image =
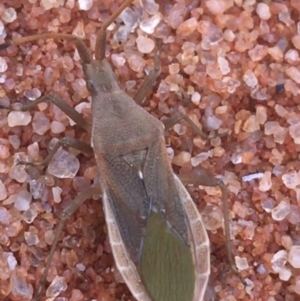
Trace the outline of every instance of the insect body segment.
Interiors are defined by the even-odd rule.
[[[201,256],[207,256],[201,259],[199,269],[203,273],[202,277],[207,278],[209,271],[209,264],[207,260],[209,256],[208,240],[207,236],[202,237],[203,233],[206,233],[198,212],[191,198],[184,200],[188,195],[183,186],[173,174],[170,164],[166,158],[164,139],[161,134],[154,143],[147,143],[148,147],[140,152],[136,151],[125,155],[115,156],[104,154],[100,156],[100,149],[95,150],[97,162],[101,162],[98,169],[106,168],[106,172],[101,173],[106,176],[100,178],[101,187],[105,194],[104,201],[106,210],[111,210],[110,214],[114,215],[121,239],[126,247],[125,250],[112,247],[117,265],[121,272],[124,265],[118,262],[118,258],[123,258],[125,252],[128,259],[127,263],[131,266],[130,270],[138,277],[143,284],[144,290],[143,294],[147,294],[151,301],[183,300],[202,300],[193,298],[197,288],[195,284],[198,273],[195,269],[195,264],[199,262],[196,246],[198,239],[206,239],[204,249],[201,250]],[[142,169],[143,180],[139,175],[136,165]],[[135,163],[139,154],[144,154],[140,158],[139,164]],[[188,221],[191,217],[195,220],[195,225]],[[203,259],[205,263],[204,270],[201,266]],[[135,165],[128,164],[131,158]],[[132,293],[137,297],[140,292]],[[126,137],[125,131],[122,137]],[[196,225],[196,230],[192,229]],[[126,283],[130,287],[131,283]]]
[[[104,25],[98,34],[96,45],[96,59],[93,59],[84,43],[79,38],[66,34],[41,34],[11,41],[17,45],[25,42],[48,38],[73,40],[82,60],[87,86],[92,96],[92,117],[91,144],[99,173],[97,186],[83,196],[75,198],[77,204],[65,208],[65,218],[60,222],[55,242],[52,247],[38,293],[42,290],[61,231],[68,216],[89,197],[101,187],[104,210],[110,241],[116,265],[130,290],[138,301],[202,301],[206,288],[210,272],[209,240],[199,212],[189,194],[179,179],[174,173],[168,158],[164,136],[164,125],[140,106],[120,88],[108,60],[104,57],[105,49],[105,29],[132,0],[126,0],[122,5]],[[75,111],[71,108],[66,109],[60,104],[61,109],[66,113]],[[143,93],[139,93],[139,99],[143,99]]]

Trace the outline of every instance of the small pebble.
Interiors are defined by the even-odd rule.
[[[140,35],[140,36],[137,37],[136,40],[138,50],[142,53],[148,53],[152,52],[155,47],[155,44],[153,40],[151,39]]]
[[[33,288],[31,284],[29,284],[24,276],[22,277],[18,275],[16,271],[14,271],[11,276],[10,281],[12,288],[12,294],[16,296],[19,296],[19,298],[28,299],[33,296]]]
[[[161,14],[158,13],[147,19],[142,20],[139,25],[141,30],[148,34],[153,34],[155,29],[160,22],[162,17]]]
[[[4,22],[9,23],[11,23],[17,19],[17,14],[15,9],[13,8],[7,8],[7,10],[6,8],[2,14],[1,18]]]
[[[272,269],[275,271],[273,272],[279,273],[282,268],[284,268],[287,262],[288,258],[288,254],[285,250],[281,250],[274,254],[274,255],[271,261],[272,267]]]
[[[23,112],[13,111],[8,114],[7,122],[8,120],[8,126],[10,127],[21,126],[25,126],[29,124],[31,122],[32,118],[29,112]]]
[[[64,277],[58,276],[56,276],[51,283],[46,292],[46,295],[49,299],[49,297],[53,298],[58,296],[59,294],[67,289],[67,285]]]
[[[290,203],[286,201],[281,201],[276,207],[272,209],[271,213],[274,220],[279,221],[284,220],[286,216],[290,213]]]
[[[290,250],[289,249],[288,258],[288,262],[295,268],[299,269],[300,267],[300,246],[292,246]]]
[[[92,8],[93,2],[93,0],[78,0],[78,4],[79,10],[82,10],[87,11]]]
[[[235,262],[237,267],[239,271],[243,270],[247,270],[249,267],[248,262],[246,258],[242,258],[238,256],[235,256]]]
[[[58,178],[74,178],[78,171],[80,166],[79,160],[75,156],[68,152],[62,149],[60,149],[56,154],[49,164],[47,170],[50,174]]]
[[[15,201],[14,207],[19,210],[21,211],[25,211],[29,209],[30,208],[30,204],[32,200],[32,196],[27,190],[23,189],[21,189],[17,195],[17,197]]]
[[[258,3],[256,9],[256,11],[259,17],[263,20],[267,20],[271,17],[271,13],[268,5],[264,3]]]

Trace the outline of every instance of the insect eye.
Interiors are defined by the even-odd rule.
[[[93,94],[95,94],[96,90],[94,85],[92,81],[91,80],[87,80],[86,85],[88,90]]]

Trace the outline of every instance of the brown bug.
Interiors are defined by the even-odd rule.
[[[48,98],[80,126],[91,133],[91,145],[69,138],[63,138],[44,161],[32,165],[46,165],[61,145],[69,146],[94,154],[99,173],[97,185],[79,195],[63,212],[57,231],[35,299],[38,299],[43,288],[55,249],[66,220],[84,201],[95,194],[102,193],[103,204],[110,241],[116,265],[128,287],[136,299],[140,301],[202,301],[205,293],[210,273],[210,255],[209,240],[199,212],[185,187],[173,171],[168,158],[164,137],[164,124],[152,116],[137,104],[144,98],[148,87],[151,87],[159,71],[158,54],[155,58],[155,67],[133,99],[120,89],[110,64],[105,57],[106,29],[133,0],[127,0],[120,7],[102,26],[97,35],[95,60],[81,38],[67,34],[45,33],[17,39],[0,46],[5,48],[12,44],[16,45],[41,39],[60,39],[73,41],[81,58],[88,89],[92,97],[92,127],[87,123],[82,116],[56,96],[45,96],[22,108],[26,110]],[[197,184],[212,186],[218,185],[222,188],[224,209],[227,210],[227,197],[226,190],[220,180],[203,177],[196,180]],[[225,218],[225,231],[229,233],[228,219]],[[178,116],[188,122],[192,123],[187,116]],[[230,255],[230,244],[226,244]]]

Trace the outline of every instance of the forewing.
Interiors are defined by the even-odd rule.
[[[137,263],[139,259],[148,217],[150,202],[147,195],[143,181],[139,175],[137,166],[138,164],[129,164],[127,158],[128,157],[114,157],[106,155],[105,158],[106,171],[104,180],[105,192],[113,210],[123,240],[130,255],[133,262]],[[135,155],[133,160],[136,160]]]
[[[149,293],[154,301],[192,301],[195,290],[195,272],[194,259],[193,255],[190,229],[187,220],[187,216],[184,207],[182,197],[178,190],[174,176],[166,151],[163,136],[149,147],[143,171],[145,185],[148,195],[151,200],[151,209],[147,224],[146,232],[142,250],[141,262],[139,267],[143,282]]]
[[[165,146],[164,138],[162,137],[149,147],[143,171],[146,190],[148,195],[152,202],[152,210],[156,210],[163,215],[166,221],[173,230],[188,246],[189,244],[189,235],[186,217],[181,198],[177,190],[173,175],[173,171],[169,161]]]
[[[165,148],[163,137],[149,146],[148,149],[118,157],[105,156],[106,171],[103,181],[105,185],[105,193],[114,215],[123,241],[130,258],[135,264],[145,289],[151,297],[151,301],[201,301],[206,285],[209,272],[209,250],[207,237],[203,237],[204,228],[199,214],[193,202],[184,187],[173,173]]]

